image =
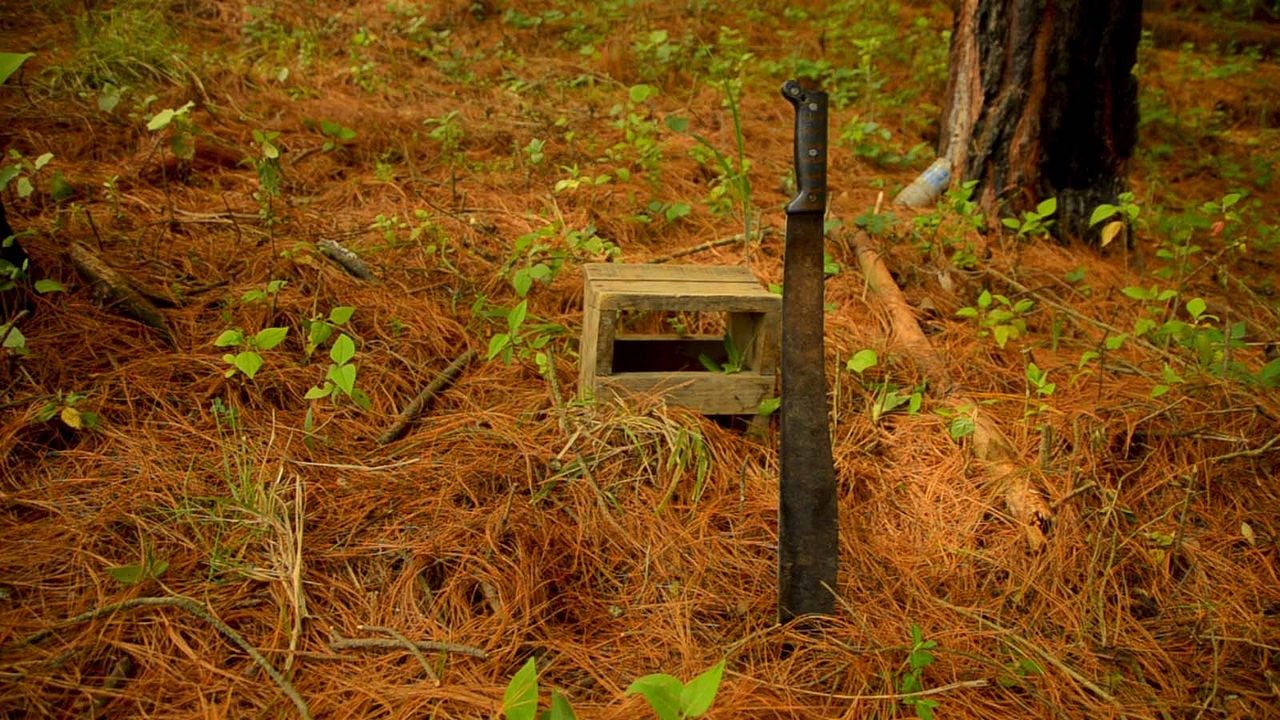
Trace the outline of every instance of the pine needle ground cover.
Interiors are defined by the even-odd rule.
[[[509,681],[533,658],[539,684],[569,701],[579,717],[633,718],[652,712],[630,683],[659,672],[687,681],[725,661],[710,718],[1263,718],[1280,706],[1280,376],[1277,291],[1280,33],[1263,4],[1236,3],[1195,15],[1176,2],[1150,8],[1140,56],[1142,137],[1127,199],[1098,221],[1127,220],[1105,248],[1058,244],[1042,235],[1053,214],[983,223],[959,187],[932,209],[910,212],[882,203],[930,163],[946,76],[949,11],[923,3],[225,2],[9,3],[0,13],[0,51],[31,54],[0,88],[6,211],[32,261],[21,314],[6,328],[0,364],[0,715],[7,717],[166,717],[483,718],[500,716]],[[838,616],[808,628],[775,625],[776,425],[762,436],[642,397],[622,406],[576,401],[583,262],[672,262],[745,266],[766,286],[781,283],[783,206],[791,194],[791,112],[777,88],[792,76],[820,81],[832,96],[826,332],[842,531]],[[901,331],[857,249],[874,246],[932,354],[906,353]],[[1048,511],[1035,539],[1009,506],[1011,481],[1028,486]],[[997,477],[979,457],[983,426],[1000,429],[1016,473]],[[416,417],[390,433],[402,411],[450,367]],[[660,319],[693,332],[706,317]]]

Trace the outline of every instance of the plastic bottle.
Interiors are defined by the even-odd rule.
[[[894,200],[895,204],[908,207],[921,207],[934,203],[948,187],[951,176],[949,159],[943,158],[938,158],[909,185],[900,192]]]

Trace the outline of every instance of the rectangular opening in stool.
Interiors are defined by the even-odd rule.
[[[712,336],[689,337],[641,336],[620,336],[615,339],[613,355],[613,373],[648,372],[674,372],[707,371],[702,357],[721,368],[729,359],[723,338]]]
[[[726,331],[726,313],[690,310],[677,311],[635,310],[621,310],[615,332],[619,335],[631,334],[653,336],[668,335],[686,337],[712,336],[722,337]]]

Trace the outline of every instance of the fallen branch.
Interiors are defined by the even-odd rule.
[[[345,650],[405,650],[405,644],[398,639],[382,638],[346,638],[335,635],[330,641],[329,646],[330,650],[337,652]],[[410,645],[420,651],[431,652],[443,652],[467,655],[481,659],[487,659],[487,653],[479,648],[455,644],[427,641],[409,641]]]
[[[143,607],[173,607],[181,609],[208,623],[246,653],[276,684],[293,703],[304,720],[312,720],[308,705],[289,680],[282,675],[251,645],[236,631],[213,616],[206,607],[186,597],[175,596],[171,597],[148,597],[136,598],[93,609],[34,634],[19,642],[2,649],[13,650],[39,643],[61,629],[127,610]]]
[[[1013,518],[1022,526],[1027,541],[1034,551],[1042,545],[1053,514],[1042,495],[1031,487],[1030,470],[1024,466],[1011,443],[988,416],[977,411],[980,405],[960,392],[943,361],[932,349],[903,293],[894,280],[870,237],[860,231],[853,235],[854,248],[867,285],[888,314],[891,327],[891,340],[914,361],[928,383],[953,410],[972,415],[974,423],[972,438],[974,454],[983,463],[996,491],[1001,494]]]
[[[408,404],[401,412],[394,423],[378,437],[377,442],[381,444],[387,444],[401,437],[409,425],[418,417],[429,402],[440,392],[455,382],[463,369],[469,364],[477,353],[470,349],[460,355]]]
[[[157,331],[170,346],[176,346],[170,330],[159,310],[130,284],[127,279],[102,261],[93,251],[81,243],[75,242],[69,247],[68,256],[72,265],[85,280],[92,284],[94,296],[107,307],[139,321]]]
[[[744,243],[745,237],[742,233],[731,236],[707,241],[697,245],[652,258],[646,261],[647,264],[659,264],[727,245]],[[774,231],[770,228],[764,228],[760,234],[761,239]]]
[[[399,643],[416,658],[426,674],[438,688],[442,684],[439,677],[429,664],[419,648],[405,636],[392,628],[377,626],[360,625],[358,629],[365,632],[380,632],[388,635]]]
[[[374,276],[364,261],[354,252],[342,246],[334,240],[328,239],[322,239],[317,242],[317,246],[322,254],[332,260],[341,267],[349,274],[361,280],[373,280]]]

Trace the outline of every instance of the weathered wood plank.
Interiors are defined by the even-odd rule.
[[[621,398],[631,394],[650,395],[662,395],[669,405],[694,409],[705,414],[756,414],[761,401],[772,395],[775,383],[774,375],[748,372],[728,374],[705,372],[637,372],[597,378],[598,396],[606,396],[606,391]]]

